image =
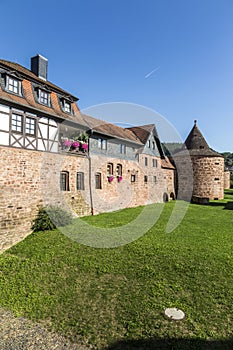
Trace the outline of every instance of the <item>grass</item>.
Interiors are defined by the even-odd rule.
[[[184,219],[177,229],[170,234],[164,232],[175,202],[166,204],[158,222],[148,232],[135,242],[113,249],[96,249],[79,244],[71,240],[57,230],[33,233],[21,242],[2,254],[0,258],[0,304],[18,314],[40,322],[75,341],[81,341],[99,349],[233,349],[232,335],[233,293],[233,229],[233,190],[228,190],[225,195],[225,200],[211,203],[205,206],[191,204]],[[115,227],[125,224],[140,213],[143,208],[135,208],[113,213],[84,218],[90,225],[102,227]],[[164,316],[165,307],[179,307],[187,314],[184,320],[177,322],[171,321]]]

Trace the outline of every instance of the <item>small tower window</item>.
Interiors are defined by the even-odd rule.
[[[135,174],[131,174],[131,183],[137,182],[136,181],[136,175]]]

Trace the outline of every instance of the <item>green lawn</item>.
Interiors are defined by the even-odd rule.
[[[232,349],[233,279],[233,191],[228,190],[224,201],[213,202],[204,206],[191,204],[184,219],[177,229],[171,233],[165,233],[166,224],[175,202],[167,203],[157,224],[137,241],[117,248],[107,249],[91,248],[72,241],[57,230],[35,233],[0,256],[0,305],[11,310],[17,315],[23,315],[31,319],[42,322],[46,326],[64,334],[72,340],[87,342],[97,349]],[[84,218],[89,224],[102,227],[122,225],[138,215],[143,208],[135,208],[113,213]],[[166,307],[179,307],[187,314],[183,321],[171,321],[163,315]]]

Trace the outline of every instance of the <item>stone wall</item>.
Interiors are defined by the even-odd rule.
[[[224,174],[224,189],[230,189],[230,171],[225,171]]]
[[[67,156],[57,154],[6,147],[0,147],[0,239],[0,251],[18,242],[30,233],[31,224],[37,213],[39,208],[48,204],[53,205],[58,205],[63,207],[70,203],[72,208],[74,208],[79,215],[87,215],[91,212],[90,208],[79,191],[75,190],[75,175],[80,167],[88,168],[88,159],[86,158]],[[60,171],[67,170],[71,173],[70,191],[66,193],[60,191]]]
[[[220,157],[201,157],[195,156],[197,157],[192,157],[193,171],[194,184],[193,185],[193,196],[206,197],[210,199],[224,199],[224,158]]]
[[[152,166],[152,156],[147,167],[143,166],[145,161],[143,157],[138,162],[125,159],[107,158],[102,156],[92,155],[91,159],[87,156],[80,156],[69,154],[59,154],[6,147],[0,147],[0,204],[1,208],[0,215],[0,251],[18,242],[30,233],[31,224],[37,213],[39,208],[48,205],[59,206],[67,210],[71,210],[79,216],[94,214],[130,207],[164,201],[164,193],[169,194],[174,191],[173,176],[173,170],[161,168],[160,158],[157,159],[157,167]],[[69,179],[69,187],[67,191],[60,191],[60,171],[67,171]],[[84,176],[84,190],[77,190],[77,172],[82,172]],[[110,161],[113,165],[114,173],[114,179],[110,184],[107,174],[107,165]],[[115,172],[118,163],[122,165],[122,181],[119,182]],[[101,173],[101,189],[96,189],[95,178],[96,173]],[[132,175],[136,177],[132,182]],[[147,181],[144,180],[147,175]]]

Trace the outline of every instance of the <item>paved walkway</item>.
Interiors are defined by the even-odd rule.
[[[86,350],[91,349],[81,345],[72,343],[63,337],[56,333],[48,331],[41,325],[33,322],[22,317],[17,318],[13,316],[10,312],[0,307],[0,350]]]

